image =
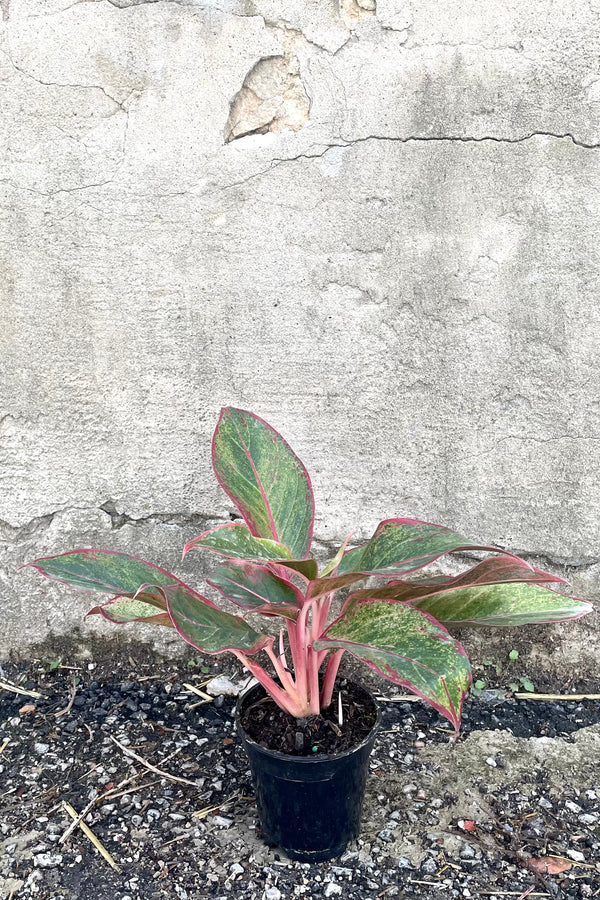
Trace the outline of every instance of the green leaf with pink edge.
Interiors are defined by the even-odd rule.
[[[140,594],[135,597],[123,595],[114,597],[108,601],[91,609],[86,616],[98,614],[112,623],[117,624],[126,624],[134,622],[159,625],[167,627],[174,627],[170,617],[166,611],[166,602],[161,597],[163,612],[160,611],[161,607],[153,603],[145,602],[142,598],[149,595]]]
[[[393,601],[362,599],[347,603],[343,613],[314,644],[315,650],[345,649],[383,677],[412,691],[444,715],[458,732],[463,702],[471,683],[471,667],[462,647],[439,622],[423,611]]]
[[[292,559],[292,554],[287,547],[273,540],[254,537],[246,525],[228,524],[207,531],[188,542],[184,547],[183,558],[193,548],[208,549],[223,556],[253,560],[268,560],[285,562]]]
[[[402,581],[391,582],[379,589],[367,589],[353,593],[353,597],[369,597],[377,599],[390,599],[415,602],[421,598],[440,593],[452,591],[458,588],[518,582],[534,584],[542,582],[565,582],[562,578],[550,574],[531,566],[523,560],[510,556],[499,556],[484,560],[466,572],[456,577],[439,576],[431,579],[412,582]]]
[[[459,588],[415,600],[412,604],[444,623],[460,625],[464,624],[511,627],[533,624],[545,624],[579,618],[594,610],[592,605],[583,601],[565,596],[548,588],[533,584],[511,583]]]
[[[367,544],[349,551],[344,555],[338,567],[338,575],[348,572],[361,572],[368,575],[381,575],[390,576],[410,573],[418,570],[431,563],[444,554],[459,551],[485,550],[501,553],[501,549],[493,546],[475,544],[449,528],[413,519],[391,519],[380,522],[373,536]]]
[[[314,518],[314,500],[309,476],[303,464],[280,434],[261,418],[249,412],[231,407],[223,408],[213,438],[212,451],[213,468],[220,484],[241,513],[254,536],[261,538],[267,538],[283,544],[290,549],[292,555],[303,559],[308,553],[312,538]]]
[[[249,655],[255,654],[274,641],[271,636],[258,633],[241,618],[222,611],[211,602],[192,591],[182,584],[160,588],[166,599],[168,612],[177,631],[182,638],[201,652],[211,654],[219,654],[229,650],[239,650]]]
[[[173,574],[153,564],[121,552],[88,548],[71,551],[57,556],[41,558],[27,564],[50,579],[82,590],[106,592],[114,594],[135,594],[142,585],[149,584],[164,586],[180,582]]]
[[[366,576],[361,572],[350,572],[340,575],[323,576],[310,581],[307,591],[307,599],[314,599],[338,590],[351,584],[364,579]]]
[[[244,561],[231,560],[225,565],[220,567],[209,579],[209,583],[225,597],[237,605],[246,609],[269,614],[263,607],[270,606],[279,610],[286,609],[294,618],[304,601],[303,595],[293,583],[275,574],[267,567]]]

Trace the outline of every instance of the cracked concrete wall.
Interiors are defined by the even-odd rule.
[[[254,409],[286,434],[313,474],[317,503],[316,534],[324,547],[356,528],[356,540],[367,537],[381,518],[401,514],[443,522],[475,538],[510,547],[570,575],[580,596],[598,597],[600,580],[599,340],[600,108],[600,3],[527,0],[253,0],[2,0],[0,38],[0,207],[1,363],[0,421],[2,653],[79,623],[87,600],[14,569],[26,559],[88,544],[132,550],[191,578],[202,575],[202,559],[177,563],[182,543],[212,522],[228,521],[232,508],[213,480],[209,464],[209,439],[222,403]],[[564,657],[581,647],[600,660],[595,624],[591,619],[554,636]]]

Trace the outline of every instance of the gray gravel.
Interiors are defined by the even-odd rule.
[[[242,672],[219,661],[203,673],[197,667],[131,658],[120,662],[74,663],[76,670],[52,668],[48,662],[3,666],[4,677],[43,694],[41,700],[0,692],[0,897],[64,900],[207,900],[286,900],[290,897],[409,898],[516,897],[533,887],[533,896],[581,899],[600,895],[600,711],[589,706],[522,712],[474,699],[469,705],[465,732],[456,746],[451,743],[446,722],[420,704],[392,703],[385,705],[382,729],[371,761],[361,836],[339,859],[316,865],[294,863],[260,840],[247,761],[236,739],[233,719],[235,686],[245,680]],[[120,871],[113,870],[78,828],[63,844],[60,838],[71,822],[64,800],[79,813],[91,804],[85,821],[112,856]],[[538,877],[526,866],[527,858],[562,856],[572,867],[563,873]],[[212,675],[224,676],[228,691],[205,703],[184,685],[200,686]],[[126,755],[111,737],[162,770],[192,782],[184,784],[162,778]],[[78,679],[71,711],[56,718],[70,700],[73,676]],[[502,727],[503,716],[527,736],[519,737]],[[490,708],[499,721],[494,731]]]

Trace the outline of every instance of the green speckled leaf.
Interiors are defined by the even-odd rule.
[[[294,618],[303,603],[303,596],[293,583],[276,575],[269,568],[244,561],[232,561],[222,566],[211,576],[209,583],[235,604],[246,609],[267,612],[264,607],[280,610],[287,610]]]
[[[196,547],[208,549],[225,556],[251,560],[285,561],[292,558],[290,551],[287,547],[273,540],[254,537],[246,525],[227,524],[205,532],[187,543],[184,548],[183,556]]]
[[[390,519],[380,523],[370,541],[364,546],[348,551],[338,565],[338,575],[348,572],[360,572],[373,575],[400,575],[415,571],[429,564],[445,553],[468,550],[484,550],[501,552],[499,548],[491,546],[474,544],[459,534],[445,527],[412,519]]]
[[[448,719],[458,731],[463,701],[471,682],[470,664],[461,645],[431,616],[410,606],[392,601],[362,599],[347,601],[342,614],[313,645],[317,650],[337,648],[347,650],[383,677],[416,693]]]
[[[562,578],[535,568],[519,558],[511,556],[498,556],[484,560],[466,572],[456,577],[438,576],[414,582],[400,580],[391,582],[379,589],[367,589],[355,592],[352,596],[357,598],[364,597],[410,601],[419,606],[418,599],[438,593],[452,591],[458,588],[516,582],[536,584],[542,582],[565,582]]]
[[[577,599],[567,597],[547,588],[532,584],[511,583],[460,588],[439,593],[424,598],[416,599],[413,604],[444,623],[496,626],[513,626],[549,623],[578,618],[592,611],[592,605]]]
[[[95,607],[88,612],[86,617],[90,615],[98,614],[115,624],[124,624],[135,622],[160,625],[168,627],[174,627],[169,615],[166,611],[166,601],[161,597],[151,598],[152,602],[145,602],[143,598],[152,596],[148,594],[140,594],[136,597],[128,596],[116,596],[105,603]]]
[[[248,654],[255,654],[274,639],[269,636],[260,634],[253,629],[241,618],[222,611],[205,598],[200,598],[183,585],[173,585],[161,589],[166,598],[168,611],[174,625],[181,637],[201,652],[212,654],[217,654],[234,649],[243,651]]]
[[[32,567],[50,579],[84,590],[107,592],[114,594],[135,593],[143,584],[168,585],[180,581],[176,577],[166,570],[145,561],[121,552],[87,548],[68,552],[61,555],[37,559],[27,565]]]
[[[258,537],[274,539],[289,548],[292,556],[302,558],[308,553],[312,537],[314,514],[314,501],[309,476],[303,464],[283,438],[265,421],[249,412],[231,407],[223,408],[213,438],[212,455],[214,471],[220,484],[241,513],[253,534]]]

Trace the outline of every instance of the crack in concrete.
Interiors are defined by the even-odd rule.
[[[199,532],[216,523],[228,524],[233,521],[243,524],[240,516],[232,512],[227,516],[218,516],[201,513],[163,512],[154,512],[137,518],[117,510],[115,501],[110,499],[97,507],[63,507],[45,515],[33,518],[23,526],[13,526],[4,520],[0,520],[0,541],[6,545],[28,542],[36,538],[50,527],[56,517],[69,512],[95,512],[100,511],[109,517],[111,522],[111,530],[117,531],[125,527],[172,526],[178,528],[197,528]],[[554,568],[580,573],[599,565],[600,556],[563,556],[547,551],[514,549],[497,544],[498,553],[511,552],[540,568]],[[314,536],[314,547],[320,554],[329,553],[333,555],[338,551],[341,541]],[[475,560],[480,559],[480,555],[467,552],[455,554],[455,558],[470,564]],[[355,546],[367,544],[367,539]]]
[[[17,72],[43,86],[60,87],[64,87],[73,89],[92,90],[96,90],[101,92],[121,111],[127,112],[125,104],[133,92],[132,90],[127,97],[122,101],[118,100],[113,96],[101,85],[74,84],[61,82],[50,82],[42,80],[17,64],[8,51],[4,49],[0,49],[1,52]]]
[[[488,135],[480,137],[468,136],[410,136],[404,137],[380,135],[372,135],[356,138],[347,138],[341,137],[339,141],[326,144],[324,148],[312,153],[307,151],[297,155],[285,158],[273,158],[267,167],[241,180],[222,186],[222,190],[233,188],[247,183],[272,171],[282,165],[305,159],[317,159],[323,157],[329,150],[337,148],[350,148],[358,144],[373,141],[405,144],[416,143],[471,143],[480,144],[488,142],[503,144],[521,144],[539,137],[547,137],[559,140],[570,140],[575,146],[587,149],[600,149],[600,143],[588,143],[577,138],[570,132],[558,133],[543,131],[534,131],[522,136],[513,138],[507,137],[499,137]]]
[[[118,512],[114,501],[109,500],[98,508],[110,516],[112,530],[118,530],[126,526],[139,527],[150,525],[170,525],[181,528],[194,526],[203,529],[211,522],[220,521],[231,522],[235,517],[231,516],[227,518],[198,513],[179,513],[175,512],[161,513],[151,513],[143,517],[135,518],[125,513]]]
[[[156,512],[137,518],[118,511],[114,500],[110,499],[99,506],[65,506],[44,515],[33,518],[23,526],[13,526],[9,522],[0,519],[0,542],[6,546],[30,541],[37,538],[50,527],[57,516],[74,512],[88,512],[92,513],[100,511],[109,517],[111,522],[111,530],[116,531],[126,526],[135,527],[143,527],[159,525],[173,526],[179,528],[198,528],[199,533],[214,523],[223,523],[228,524],[234,521],[241,521],[240,517],[233,513],[226,517],[199,513]]]

